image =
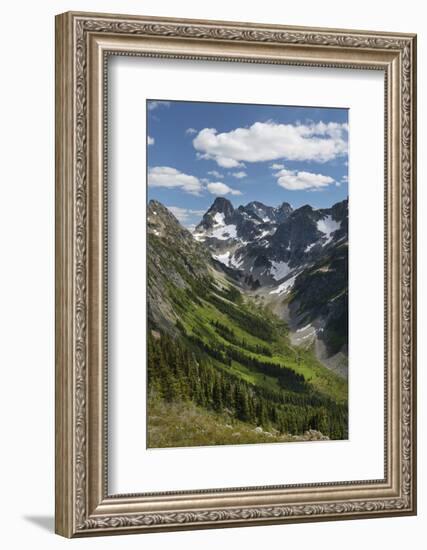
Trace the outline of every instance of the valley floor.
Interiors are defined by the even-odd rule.
[[[297,323],[293,322],[290,314],[289,301],[289,294],[291,289],[283,295],[279,295],[275,290],[270,287],[262,287],[254,291],[250,291],[246,294],[261,307],[267,307],[280,319],[284,321],[287,325],[289,330],[288,335],[290,342],[294,347],[308,350],[312,350],[317,360],[325,367],[344,379],[348,379],[348,356],[341,351],[330,356],[327,352],[325,344],[319,337],[319,329],[324,328],[320,322],[315,325],[309,324],[299,328]]]

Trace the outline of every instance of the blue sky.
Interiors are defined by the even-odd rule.
[[[172,101],[147,100],[148,198],[158,200],[171,209],[183,224],[190,227],[199,222],[202,214],[207,210],[217,196],[225,196],[236,206],[256,200],[276,207],[286,200],[295,208],[308,203],[315,208],[327,207],[348,197],[348,109]]]

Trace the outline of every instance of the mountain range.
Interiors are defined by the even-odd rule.
[[[294,210],[288,202],[274,208],[255,201],[235,209],[228,199],[218,197],[206,212],[193,232],[184,228],[170,211],[158,201],[150,201],[147,214],[147,277],[149,346],[148,350],[149,400],[153,418],[161,419],[160,426],[149,423],[149,446],[184,446],[232,442],[260,442],[262,437],[280,441],[314,432],[335,439],[347,438],[347,427],[348,201],[340,202],[327,209],[315,209],[307,205]],[[179,438],[171,423],[177,413],[177,402],[186,412],[179,412],[179,419],[189,415],[189,401],[204,417],[197,422],[206,423],[215,435],[205,442],[199,432]],[[232,437],[223,426],[234,426],[236,421],[242,424]],[[260,430],[256,437],[250,423]]]
[[[209,250],[218,267],[224,271],[248,292],[270,306],[278,315],[289,323],[294,344],[314,345],[316,356],[327,366],[342,375],[347,377],[348,284],[348,200],[337,203],[330,208],[316,209],[306,205],[294,210],[286,201],[277,208],[254,202],[234,209],[230,201],[222,197],[216,199],[195,229],[193,235],[196,240],[204,244]]]

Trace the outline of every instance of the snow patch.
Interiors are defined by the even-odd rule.
[[[310,251],[316,244],[316,242],[315,242],[311,244],[306,247],[304,251],[306,253]]]
[[[299,275],[297,274],[280,284],[277,288],[269,293],[270,295],[273,294],[279,294],[279,296],[286,294],[291,290],[295,282],[296,278]]]
[[[224,225],[213,230],[211,236],[219,240],[226,240],[230,238],[236,238],[237,236],[236,226],[234,225]]]
[[[332,239],[331,234],[339,229],[342,223],[333,220],[331,215],[327,215],[326,217],[317,221],[317,229],[325,235],[327,239],[322,245],[323,246],[329,243]]]
[[[301,328],[296,330],[297,334],[299,332],[302,332],[309,328],[311,328],[311,324],[310,323]]]
[[[205,233],[199,233],[193,232],[193,234],[192,234],[194,239],[200,242],[204,242],[206,240],[206,236]]]
[[[213,258],[227,266],[229,265],[230,257],[230,253],[228,250],[226,253],[218,255],[212,255]]]
[[[227,253],[216,255],[212,255],[212,257],[226,266],[229,267],[239,268],[242,264],[242,260],[239,260],[234,257],[234,255],[230,255],[230,251],[225,252]]]
[[[240,268],[241,264],[242,266],[243,261],[242,259],[238,260],[240,259],[235,258],[234,254],[230,259],[230,265],[236,268]]]
[[[270,230],[263,230],[261,234],[255,238],[259,240],[264,238],[266,236],[270,234]]]
[[[287,262],[278,262],[272,261],[271,273],[273,278],[278,281],[279,280],[286,276],[290,271],[290,270],[289,266]]]
[[[225,217],[224,213],[220,213],[218,212],[214,215],[213,219],[215,223],[215,225],[224,225],[224,217]]]

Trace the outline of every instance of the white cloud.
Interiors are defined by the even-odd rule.
[[[276,163],[274,163],[269,167],[273,170],[280,170],[284,168],[284,164]]]
[[[151,187],[176,188],[195,195],[200,195],[202,191],[207,190],[212,194],[221,195],[229,194],[234,195],[241,195],[242,193],[238,190],[230,187],[222,182],[212,182],[204,178],[199,179],[198,177],[183,173],[174,168],[166,166],[158,166],[154,167],[150,167],[148,171],[148,185]],[[191,213],[199,215],[200,211],[193,211],[186,209],[187,213]]]
[[[223,174],[222,174],[215,170],[211,170],[213,171],[207,171],[208,175],[210,175],[216,178],[222,178],[224,177]]]
[[[228,194],[235,195],[241,195],[242,193],[238,190],[230,188],[230,187],[222,182],[212,182],[207,184],[207,188],[210,193],[217,195],[224,195]]]
[[[191,194],[199,195],[202,190],[202,184],[197,177],[180,172],[176,168],[162,166],[164,167],[153,167],[148,169],[148,185],[152,187],[179,188]]]
[[[196,210],[184,208],[176,206],[167,206],[168,209],[180,222],[185,223],[190,217],[197,216],[202,217],[205,212],[202,210]]]
[[[228,157],[218,156],[214,158],[218,165],[224,168],[233,168],[242,167],[246,166],[243,163],[239,162],[234,159]]]
[[[185,132],[188,135],[192,135],[197,134],[197,130],[195,128],[189,127],[191,128],[187,128]]]
[[[196,152],[196,159],[210,160],[214,159],[220,167],[225,168],[233,168],[244,167],[245,165],[230,158],[217,156],[217,157],[207,154],[203,154],[199,152]],[[194,145],[194,139],[193,142]]]
[[[247,173],[243,171],[241,171],[237,172],[231,173],[232,176],[238,179],[241,179],[247,177]]]
[[[148,146],[153,145],[154,145],[155,141],[155,139],[150,136],[147,136],[147,144]]]
[[[347,154],[348,147],[347,140],[348,125],[333,122],[327,123],[322,122],[307,124],[279,124],[271,122],[257,122],[248,128],[237,128],[229,132],[219,133],[213,128],[203,128],[193,140],[193,145],[198,153],[198,158],[211,159],[215,160],[220,167],[231,168],[242,166],[242,162],[251,162],[270,161],[278,159],[284,159],[296,161],[313,161],[323,163]]]
[[[277,181],[280,186],[288,190],[318,190],[326,187],[331,184],[336,183],[334,179],[329,176],[326,176],[322,174],[318,174],[305,171],[300,171],[283,169],[276,173]]]
[[[147,105],[148,110],[151,111],[152,111],[160,107],[169,108],[171,103],[169,101],[165,101],[159,100],[160,101],[152,100],[148,100]]]

